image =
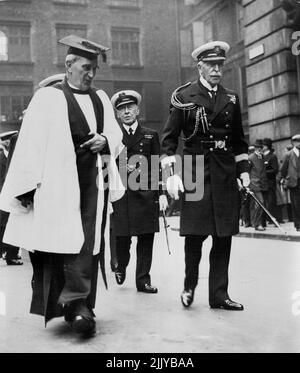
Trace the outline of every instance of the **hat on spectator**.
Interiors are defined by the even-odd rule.
[[[69,35],[59,40],[58,42],[65,45],[69,47],[67,53],[68,54],[72,54],[80,56],[88,59],[93,60],[97,59],[98,55],[101,54],[102,56],[103,62],[106,62],[106,53],[110,48],[105,47],[99,44],[83,38],[79,37],[75,35]]]
[[[137,92],[133,90],[123,90],[125,91],[120,91],[116,93],[112,96],[111,101],[112,105],[118,110],[121,106],[126,105],[132,103],[139,105],[141,101],[141,95]]]
[[[263,145],[266,145],[270,150],[272,147],[272,140],[269,138],[264,138],[263,141]]]
[[[262,148],[263,146],[263,141],[261,139],[257,139],[253,145],[256,149],[258,147]]]
[[[295,141],[300,142],[300,134],[297,134],[292,137],[292,141]]]

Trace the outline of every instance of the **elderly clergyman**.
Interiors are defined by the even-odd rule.
[[[243,310],[243,306],[239,303],[232,301],[228,293],[228,269],[231,247],[232,236],[239,232],[239,195],[237,178],[241,179],[244,186],[249,186],[247,144],[244,138],[239,100],[236,93],[223,87],[220,83],[224,63],[229,46],[226,42],[214,41],[200,46],[192,52],[192,56],[197,64],[199,75],[197,80],[177,89],[172,96],[170,114],[162,134],[162,146],[161,153],[167,155],[163,161],[163,167],[171,169],[166,183],[168,191],[172,197],[178,198],[179,191],[183,192],[181,202],[180,235],[185,237],[185,275],[184,288],[180,298],[184,307],[190,307],[194,299],[194,293],[199,279],[199,264],[201,259],[202,245],[208,236],[212,236],[212,246],[210,254],[209,293],[209,303],[211,308],[220,308],[228,310]],[[189,156],[184,159],[185,171],[189,158],[195,159],[197,155],[202,155],[204,159],[204,196],[195,202],[188,199],[188,188],[184,188],[184,182],[176,172],[174,165],[176,161],[175,154],[181,132],[184,136],[184,156]],[[194,180],[196,173],[195,161],[191,165],[191,173]]]
[[[95,331],[94,311],[99,258],[104,279],[104,248],[108,225],[108,200],[114,201],[122,197],[124,191],[114,159],[119,153],[122,142],[122,133],[115,119],[113,108],[108,97],[104,91],[90,88],[98,67],[98,55],[102,55],[104,60],[108,49],[91,41],[71,35],[60,40],[60,43],[69,46],[66,58],[66,77],[62,82],[41,88],[36,92],[29,105],[24,117],[20,133],[0,200],[0,208],[11,213],[4,238],[7,243],[19,246],[30,251],[33,268],[33,294],[31,306],[31,313],[43,315],[46,322],[55,317],[64,316],[75,332],[89,334]]]

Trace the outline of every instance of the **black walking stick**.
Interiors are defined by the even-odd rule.
[[[162,208],[163,217],[164,225],[164,226],[166,238],[167,246],[169,255],[171,255],[169,243],[168,231],[167,229],[169,226],[166,219],[165,212]]]
[[[280,225],[277,221],[275,217],[273,217],[271,213],[267,210],[265,206],[259,201],[255,195],[250,189],[246,187],[242,187],[242,189],[241,189],[246,195],[250,195],[254,200],[263,210],[269,217],[276,226],[286,235],[287,235],[287,233]]]

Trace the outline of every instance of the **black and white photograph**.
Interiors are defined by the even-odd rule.
[[[294,0],[0,0],[0,355],[54,356],[91,354],[102,359],[102,368],[124,368],[128,370],[183,368],[199,368],[200,356],[270,354],[294,354],[300,352],[300,1]]]

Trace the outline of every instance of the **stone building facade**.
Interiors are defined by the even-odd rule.
[[[274,147],[280,159],[286,151],[286,145],[290,144],[290,137],[300,132],[299,112],[299,90],[297,82],[297,59],[292,53],[292,30],[287,21],[287,16],[282,6],[282,0],[243,0],[245,23],[245,49],[247,85],[250,141],[258,138],[269,137],[274,140]]]
[[[57,44],[57,40],[68,34],[74,34],[91,39],[111,48],[107,64],[100,63],[100,68],[95,79],[95,86],[104,89],[110,96],[119,89],[135,89],[143,95],[141,121],[160,131],[168,113],[170,95],[173,87],[180,84],[180,67],[178,17],[178,0],[9,0],[0,0],[0,132],[19,127],[21,111],[26,107],[40,80],[52,74],[64,72],[64,59],[66,48]]]
[[[299,0],[226,0],[222,1],[194,0],[185,0],[182,8],[181,27],[181,43],[182,77],[183,82],[197,78],[197,72],[190,55],[192,50],[203,43],[213,40],[221,40],[226,41],[230,44],[231,48],[225,68],[223,82],[225,86],[238,92],[242,103],[244,132],[248,138],[250,144],[259,138],[269,137],[274,141],[273,145],[280,159],[282,158],[290,141],[291,136],[300,132],[299,116],[300,58],[292,53],[293,40],[291,23],[288,18],[294,16],[300,32],[300,10],[296,14],[293,8],[300,8]],[[286,15],[286,8],[290,11]],[[282,3],[288,3],[285,7]]]

